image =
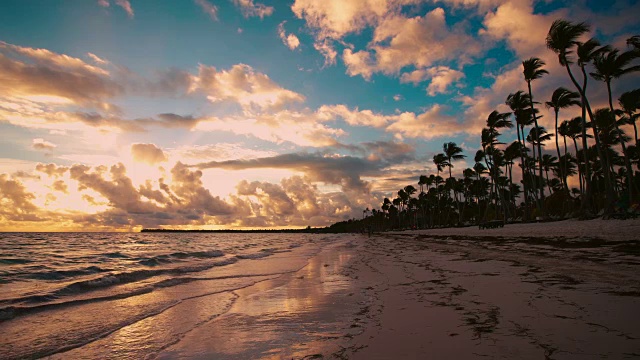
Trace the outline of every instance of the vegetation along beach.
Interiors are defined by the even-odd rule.
[[[640,112],[640,5],[637,1],[427,0],[89,0],[6,0],[0,10],[0,246],[0,359],[640,359],[640,150],[637,123]]]

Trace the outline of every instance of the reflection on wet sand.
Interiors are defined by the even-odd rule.
[[[160,358],[192,357],[211,358],[282,358],[301,357],[315,353],[333,352],[339,349],[333,340],[354,331],[347,326],[347,320],[355,311],[360,296],[353,294],[352,280],[341,273],[353,255],[343,245],[340,248],[327,249],[309,261],[308,265],[298,272],[236,291],[239,297],[228,313],[188,334],[184,339],[160,354]],[[337,302],[350,296],[349,302],[343,301],[341,306]]]

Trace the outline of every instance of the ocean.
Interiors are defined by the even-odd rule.
[[[238,297],[234,291],[299,270],[324,246],[335,242],[338,237],[333,235],[274,233],[4,233],[0,235],[0,344],[0,359],[36,358],[53,355],[63,358],[65,351],[79,348],[123,329],[137,329],[141,333],[129,336],[121,345],[112,346],[108,353],[116,357],[143,358],[173,344],[193,328],[224,314]],[[144,320],[165,313],[178,306],[188,306],[192,311],[179,311],[185,319],[172,319],[170,331],[163,331],[159,338],[154,335],[153,326],[163,326],[155,322],[143,329]],[[88,358],[105,355],[87,353]]]

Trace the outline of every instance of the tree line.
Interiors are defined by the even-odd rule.
[[[363,209],[363,220],[352,221],[354,226],[370,226],[376,229],[438,227],[495,220],[512,221],[528,221],[553,218],[561,219],[567,216],[589,218],[601,215],[607,218],[621,211],[628,211],[638,205],[640,158],[636,121],[640,107],[640,88],[617,95],[615,104],[612,83],[629,74],[640,70],[637,60],[640,56],[640,35],[633,36],[627,40],[628,48],[623,50],[602,44],[595,38],[579,40],[591,30],[588,24],[559,19],[553,22],[546,38],[546,47],[557,55],[559,63],[566,71],[569,85],[557,88],[546,102],[535,98],[530,85],[535,81],[542,81],[548,73],[543,60],[533,57],[522,62],[523,77],[527,88],[508,95],[504,102],[512,111],[502,113],[496,110],[490,113],[481,132],[481,147],[473,156],[474,166],[462,170],[462,177],[453,177],[452,172],[455,163],[466,158],[462,148],[453,142],[444,142],[442,152],[432,156],[436,174],[419,176],[417,186],[408,185],[398,191],[394,199],[385,198],[379,209]],[[609,107],[593,109],[587,95],[588,86],[606,86]],[[553,110],[555,121],[554,129],[546,129],[538,123],[542,106]],[[500,141],[502,130],[515,128],[518,139],[508,144]],[[560,121],[562,113],[570,107],[581,108],[581,116]],[[633,124],[633,138],[621,128]],[[521,181],[514,181],[514,172],[519,172]],[[542,152],[549,148],[553,154]]]

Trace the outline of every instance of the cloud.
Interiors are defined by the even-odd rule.
[[[161,148],[158,147],[154,144],[139,144],[131,144],[131,153],[135,161],[146,163],[152,165],[162,162],[168,161],[167,157]]]
[[[265,74],[257,72],[249,65],[237,64],[228,70],[218,70],[214,67],[200,65],[197,81],[197,88],[205,93],[210,101],[215,102],[230,100],[238,103],[246,110],[276,110],[281,109],[291,104],[299,103],[305,100],[304,96],[293,91],[282,88]]]
[[[324,66],[332,65],[336,65],[336,59],[338,54],[337,52],[328,40],[318,41],[314,42],[314,48],[322,54],[325,60]]]
[[[259,17],[262,19],[267,16],[271,16],[274,11],[274,8],[260,3],[256,3],[252,0],[233,0],[234,4],[241,9],[243,16],[247,18],[250,17]]]
[[[553,13],[544,15],[534,14],[533,5],[531,0],[514,0],[500,5],[494,12],[488,12],[485,16],[483,21],[484,29],[481,29],[479,33],[497,39],[506,39],[510,47],[516,51],[519,57],[526,58],[533,56],[547,50],[544,41],[551,24],[556,18],[560,18],[567,13],[565,10],[560,10]]]
[[[291,33],[287,35],[283,25],[287,22],[285,21],[284,21],[278,25],[278,34],[281,39],[286,46],[291,50],[295,50],[300,44],[300,42],[297,36],[296,35]]]
[[[382,166],[382,164],[354,157],[325,154],[292,153],[279,155],[271,157],[243,160],[215,161],[197,164],[196,167],[202,169],[217,168],[229,170],[239,170],[265,168],[286,169],[302,172],[313,181],[339,185],[345,190],[353,190],[368,191],[369,184],[361,179],[360,174],[373,173]]]
[[[284,110],[273,113],[265,113],[248,116],[230,116],[222,118],[212,117],[198,123],[194,130],[199,131],[226,131],[237,134],[250,136],[267,141],[274,142],[279,144],[287,142],[302,146],[324,147],[336,144],[336,138],[346,135],[344,130],[327,126],[317,114],[309,111],[295,111]]]
[[[80,59],[64,55],[57,54],[45,49],[39,49],[17,46],[0,41],[0,76],[3,80],[0,84],[0,97],[16,97],[41,99],[46,96],[68,101],[80,105],[85,105],[103,109],[111,108],[107,100],[123,92],[123,87],[111,79],[107,70],[88,64]]]
[[[106,60],[101,58],[94,54],[89,52],[87,55],[89,58],[99,65],[107,65],[109,62]]]
[[[212,20],[217,21],[218,19],[217,12],[218,14],[218,7],[210,3],[206,0],[194,0],[195,3],[202,8],[202,9]]]
[[[129,0],[115,0],[116,5],[120,6],[123,10],[124,9],[127,14],[130,18],[133,18],[134,16],[134,12]]]
[[[393,98],[395,101],[399,101],[403,99],[403,96],[399,94],[397,94],[393,96]]]
[[[355,0],[351,1],[335,0],[316,1],[314,0],[296,0],[290,8],[298,18],[303,19],[307,22],[307,26],[317,32],[317,38],[322,39],[326,38],[339,39],[348,34],[360,31],[366,27],[376,24],[383,17],[393,10],[399,10],[400,6],[413,4],[419,2],[419,0]]]
[[[460,71],[452,69],[446,66],[438,66],[429,68],[416,70],[412,72],[402,74],[400,81],[404,83],[409,82],[416,84],[423,81],[431,79],[429,86],[427,88],[427,92],[430,96],[434,96],[439,93],[446,93],[449,86],[465,77],[464,73]]]
[[[57,146],[56,144],[46,141],[41,138],[37,138],[32,140],[32,147],[36,150],[50,151],[56,148]]]
[[[422,69],[432,66],[435,62],[448,61],[455,61],[461,64],[468,62],[482,51],[482,47],[478,41],[465,33],[464,25],[460,25],[450,28],[446,21],[445,11],[441,8],[437,8],[422,16],[418,16],[409,18],[401,15],[389,16],[383,19],[375,29],[372,41],[368,46],[371,50],[363,50],[354,52],[349,49],[344,51],[343,59],[347,68],[347,74],[351,76],[361,75],[366,79],[370,78],[373,73],[381,72],[387,75],[394,75],[407,66],[412,66],[417,69]]]
[[[323,105],[318,110],[319,117],[326,120],[332,120],[336,118],[343,118],[349,125],[360,126],[382,127],[391,121],[391,118],[382,114],[376,113],[370,110],[360,110],[356,107],[353,111],[344,105]]]
[[[403,113],[397,116],[394,122],[387,127],[385,131],[392,132],[401,137],[431,139],[442,137],[449,137],[470,131],[466,125],[457,121],[455,117],[443,114],[443,107],[437,103],[423,113],[418,115],[410,112]]]
[[[5,174],[0,174],[0,202],[3,204],[0,207],[0,218],[12,221],[34,221],[39,219],[35,213],[38,208],[31,202],[35,199],[35,195],[27,190],[21,182],[11,179]]]
[[[59,177],[66,173],[69,169],[68,167],[60,166],[51,163],[49,164],[42,164],[40,163],[35,166],[36,171],[42,172],[46,174],[51,177]]]

